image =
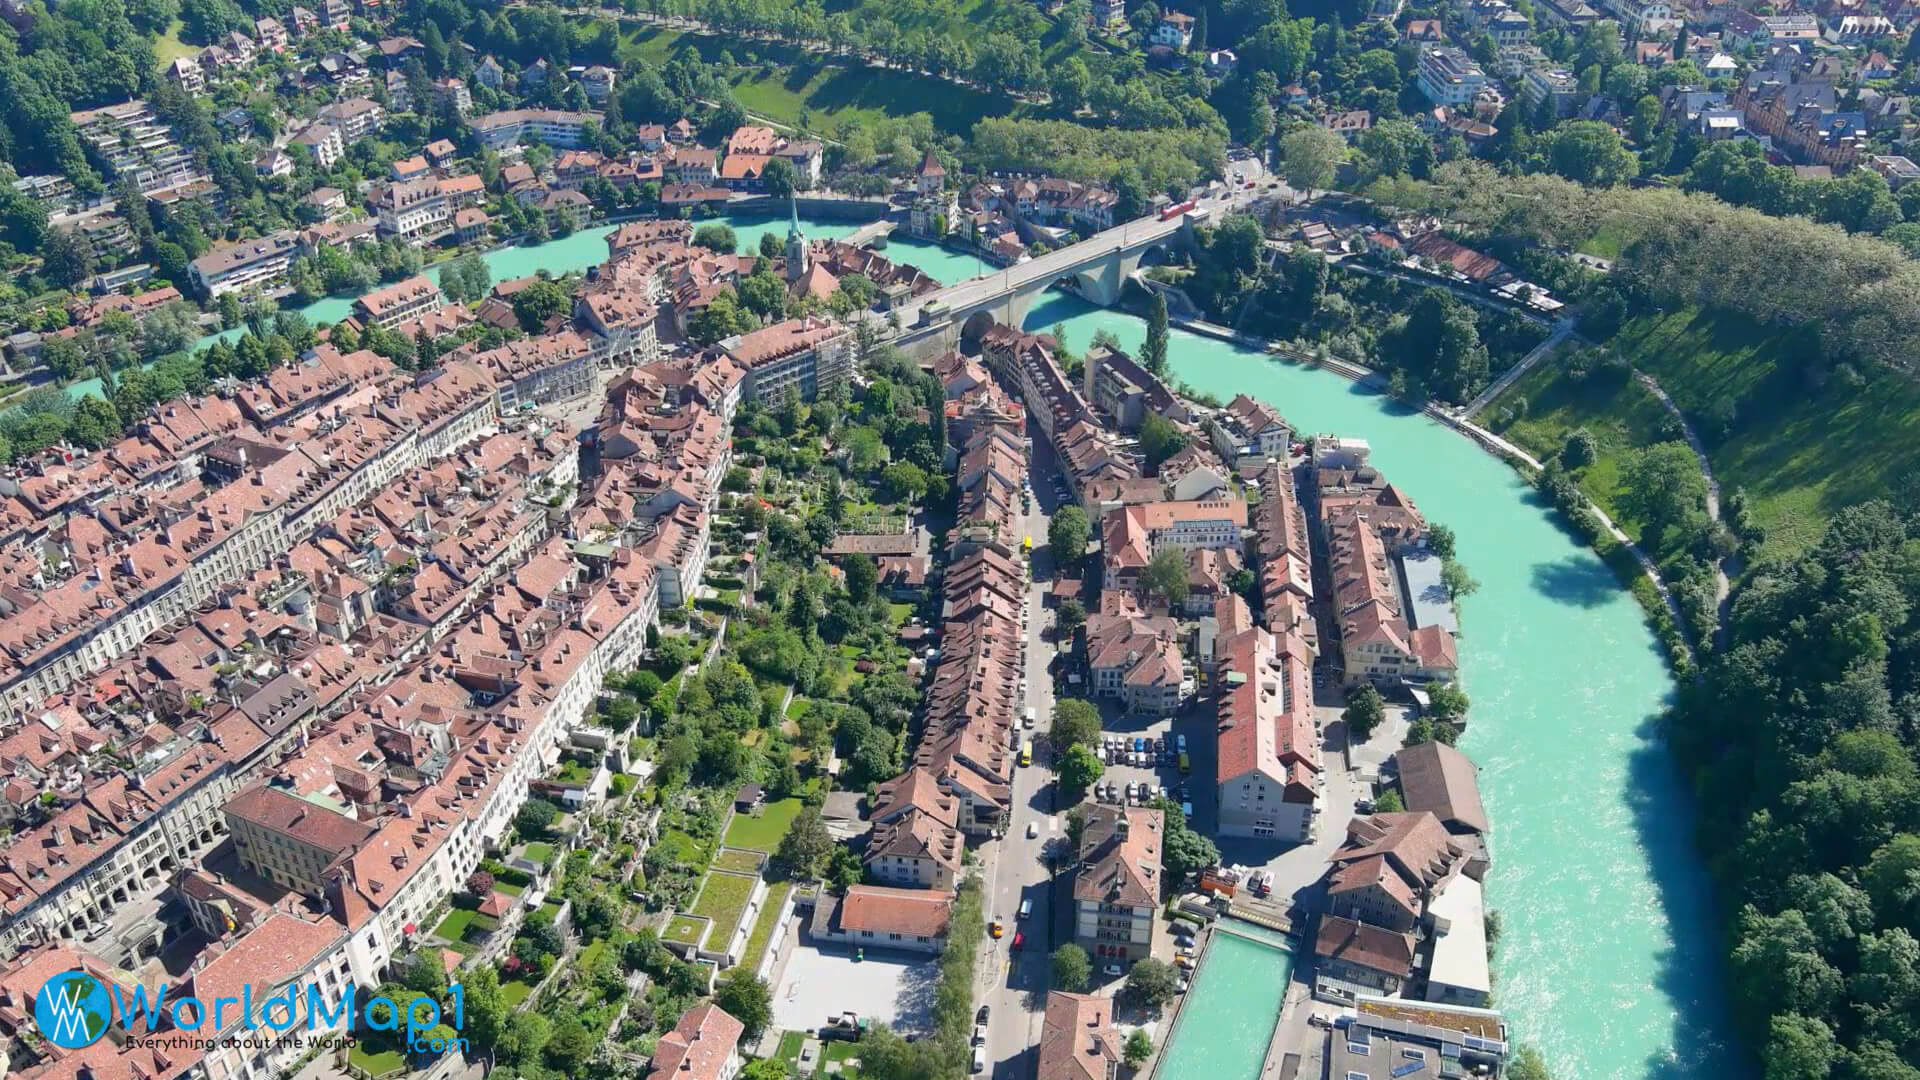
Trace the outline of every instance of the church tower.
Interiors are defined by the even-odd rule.
[[[809,245],[799,226],[797,214],[797,201],[790,193],[790,227],[786,242],[785,259],[785,272],[789,282],[797,282],[805,276],[810,266]]]

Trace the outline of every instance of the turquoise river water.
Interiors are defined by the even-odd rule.
[[[1474,706],[1462,747],[1480,763],[1484,799],[1494,824],[1488,897],[1504,921],[1496,963],[1496,1004],[1507,1012],[1516,1039],[1539,1046],[1561,1080],[1673,1080],[1739,1076],[1745,1060],[1727,1034],[1706,879],[1690,849],[1689,799],[1652,727],[1672,685],[1636,604],[1598,559],[1555,525],[1545,507],[1508,467],[1441,425],[1327,372],[1285,365],[1260,354],[1175,329],[1168,349],[1174,377],[1224,400],[1242,391],[1271,403],[1303,430],[1364,436],[1385,473],[1412,494],[1427,517],[1455,528],[1460,558],[1483,587],[1463,603],[1462,680]],[[545,270],[556,275],[594,265],[605,256],[602,226],[536,247],[508,247],[486,256],[496,282]],[[1102,327],[1133,349],[1145,338],[1141,319],[1056,296],[1035,307],[1026,324],[1036,331],[1062,324],[1073,348],[1084,348]],[[948,284],[985,271],[978,259],[898,238],[888,252]],[[1201,974],[1201,985],[1260,969],[1282,984],[1288,969],[1237,940],[1219,955],[1235,962]],[[1225,994],[1248,1023],[1223,1025],[1221,1031],[1270,1027],[1277,987]],[[1166,1080],[1243,1080],[1210,1051]],[[784,236],[785,220],[718,218],[738,231],[743,251],[755,250],[762,231]],[[350,299],[326,298],[302,310],[315,322],[335,322],[349,311]],[[854,224],[802,220],[810,237],[847,236]]]
[[[1304,431],[1358,435],[1371,442],[1374,463],[1413,497],[1427,517],[1455,528],[1459,558],[1483,586],[1462,604],[1462,684],[1474,703],[1462,748],[1480,764],[1483,795],[1493,826],[1488,898],[1504,921],[1495,964],[1495,1004],[1507,1013],[1515,1039],[1539,1046],[1559,1078],[1672,1080],[1740,1076],[1745,1067],[1726,1026],[1707,879],[1691,848],[1690,798],[1652,728],[1672,683],[1637,605],[1598,558],[1555,525],[1544,505],[1510,468],[1455,432],[1328,372],[1283,364],[1261,354],[1175,329],[1168,350],[1173,377],[1224,400],[1243,392],[1271,403]],[[1028,330],[1064,325],[1071,348],[1084,349],[1097,329],[1108,329],[1129,349],[1142,344],[1146,324],[1136,318],[1057,295],[1030,313]],[[1224,1073],[1160,1074],[1168,1080],[1230,1080]]]

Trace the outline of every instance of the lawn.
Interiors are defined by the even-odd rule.
[[[788,880],[770,883],[768,893],[747,941],[740,961],[749,966],[757,966],[775,930],[782,906],[793,885]]]
[[[548,865],[552,858],[554,849],[550,843],[535,841],[526,844],[523,849],[523,857],[536,864],[542,866]]]
[[[603,938],[595,941],[584,947],[578,955],[576,966],[582,969],[589,969],[597,957],[607,948],[608,940]]]
[[[661,935],[663,940],[683,944],[699,945],[709,924],[706,920],[693,918],[687,915],[676,915],[668,924]]]
[[[859,1056],[860,1043],[855,1042],[832,1041],[823,1043],[821,1054],[823,1066],[828,1063],[844,1063]],[[792,1066],[797,1064],[807,1032],[783,1032],[774,1056]],[[857,1074],[852,1068],[844,1068],[835,1075],[851,1079]]]
[[[755,852],[730,848],[720,851],[712,864],[719,869],[748,873],[758,873],[762,862],[761,854]]]
[[[749,112],[787,125],[798,125],[804,112],[812,129],[832,135],[845,121],[866,124],[889,117],[928,113],[939,130],[966,135],[979,119],[1011,113],[1017,104],[1011,99],[903,71],[850,66],[784,46],[758,41],[752,45],[761,63],[739,65],[729,80],[741,105]],[[711,63],[724,50],[741,59],[741,44],[738,40],[685,33],[645,25],[630,30],[620,51],[661,66],[679,51],[691,48]]]
[[[806,1037],[806,1033],[789,1031],[782,1033],[775,1056],[791,1065],[797,1061]]]
[[[712,920],[713,928],[708,937],[708,947],[723,950],[738,927],[758,880],[755,876],[710,871],[692,910],[693,914],[705,916]]]
[[[1920,389],[1910,377],[1890,372],[1865,372],[1853,381],[1834,376],[1817,383],[1802,375],[1804,359],[1815,353],[1812,331],[1765,328],[1743,318],[1687,309],[1671,313],[1653,313],[1631,318],[1611,344],[1641,370],[1656,378],[1682,410],[1694,416],[1717,401],[1732,401],[1737,414],[1730,434],[1722,443],[1708,438],[1709,457],[1724,491],[1744,490],[1767,537],[1762,557],[1791,558],[1815,542],[1832,514],[1849,505],[1886,494],[1920,466]],[[1595,429],[1610,422],[1631,431],[1640,407],[1611,399],[1569,408],[1568,416]],[[1528,395],[1537,412],[1542,400]]]
[[[892,620],[894,627],[904,626],[916,611],[916,605],[909,603],[890,602],[888,606]]]
[[[454,908],[434,930],[434,934],[449,942],[458,942],[462,940],[468,928],[478,913],[471,909]]]
[[[706,865],[712,857],[711,847],[682,830],[670,829],[661,835],[659,843],[669,849],[676,861],[694,866]]]
[[[760,851],[771,854],[776,848],[801,808],[801,801],[797,796],[764,804],[758,816],[737,813],[726,831],[725,840],[726,846]]]
[[[183,26],[182,20],[175,18],[166,33],[157,37],[154,44],[155,59],[163,68],[169,65],[176,59],[196,56],[201,47],[184,42],[180,36]]]
[[[534,989],[533,985],[518,979],[513,979],[500,984],[500,992],[502,1003],[510,1009],[516,1006],[526,998]]]
[[[364,1042],[356,1042],[350,1049],[349,1058],[353,1065],[376,1077],[405,1068],[406,1063],[404,1054],[399,1048],[374,1051]]]
[[[524,886],[496,879],[493,887],[494,891],[514,897],[520,896],[524,891]]]

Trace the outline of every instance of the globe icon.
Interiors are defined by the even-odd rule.
[[[95,977],[82,971],[71,970],[52,977],[40,989],[35,1000],[35,1020],[40,1033],[55,1045],[67,1049],[81,1049],[98,1040],[108,1028],[112,1013],[112,1002],[107,988]]]

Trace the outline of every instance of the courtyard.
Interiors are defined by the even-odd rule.
[[[791,948],[774,990],[772,1028],[784,1031],[813,1031],[823,1025],[831,1015],[852,1011],[862,1017],[885,1023],[904,1033],[926,1033],[931,1029],[932,993],[939,969],[935,956],[868,949],[863,960],[855,960],[852,948],[836,944],[817,945],[803,930],[795,930],[800,938]]]

